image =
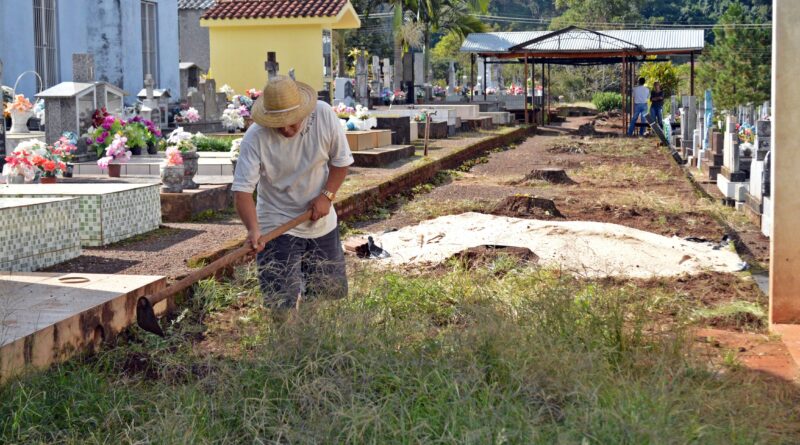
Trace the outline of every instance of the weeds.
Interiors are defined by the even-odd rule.
[[[407,276],[359,265],[353,275],[351,296],[344,300],[307,303],[283,324],[276,324],[260,304],[253,267],[240,269],[231,283],[202,283],[182,320],[172,324],[166,340],[134,332],[117,347],[82,362],[72,362],[13,382],[0,389],[0,440],[4,443],[41,442],[82,443],[550,443],[796,443],[800,429],[795,408],[798,398],[795,388],[758,380],[736,365],[735,354],[723,360],[728,372],[721,374],[693,356],[680,326],[666,333],[652,330],[654,312],[670,311],[671,302],[634,287],[579,281],[561,273],[505,263],[508,272],[499,278],[490,268],[466,271],[456,266],[445,274]]]

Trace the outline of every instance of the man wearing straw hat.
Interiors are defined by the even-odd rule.
[[[353,160],[344,132],[335,113],[329,105],[316,99],[316,92],[308,85],[284,76],[273,76],[251,108],[253,122],[242,140],[232,187],[237,211],[248,231],[247,239],[257,256],[261,289],[269,307],[284,308],[296,307],[301,297],[314,294],[332,298],[342,298],[348,293],[343,252],[339,236],[337,215],[331,206]],[[302,214],[310,208],[312,212],[311,219],[264,245],[257,240],[261,235]],[[252,193],[257,188],[257,205],[253,200]]]

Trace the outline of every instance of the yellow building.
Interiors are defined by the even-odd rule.
[[[228,84],[239,94],[250,88],[262,89],[267,79],[265,64],[268,52],[275,52],[280,74],[288,74],[289,70],[294,69],[296,79],[310,85],[317,91],[323,90],[324,84],[331,81],[331,29],[350,29],[360,27],[360,19],[349,0],[219,0],[215,6],[207,10],[200,20],[201,26],[209,28],[210,50],[210,73],[219,85]]]

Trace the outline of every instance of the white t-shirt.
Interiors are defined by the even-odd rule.
[[[633,88],[634,104],[646,104],[650,97],[650,91],[645,85],[641,85]]]
[[[263,234],[298,216],[310,208],[311,201],[319,196],[328,178],[329,166],[344,167],[351,165],[354,161],[344,132],[335,113],[327,103],[318,101],[314,110],[304,121],[299,132],[291,138],[286,138],[275,129],[262,127],[254,123],[248,129],[242,141],[232,188],[234,192],[252,193],[258,185],[257,212],[260,229]],[[291,235],[309,239],[321,237],[334,229],[338,222],[334,209],[328,215],[314,222],[308,221],[287,232]]]

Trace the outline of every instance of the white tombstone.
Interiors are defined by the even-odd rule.
[[[339,103],[343,103],[348,106],[354,106],[355,102],[355,83],[354,79],[350,78],[337,77],[334,81],[334,105],[338,105]]]

